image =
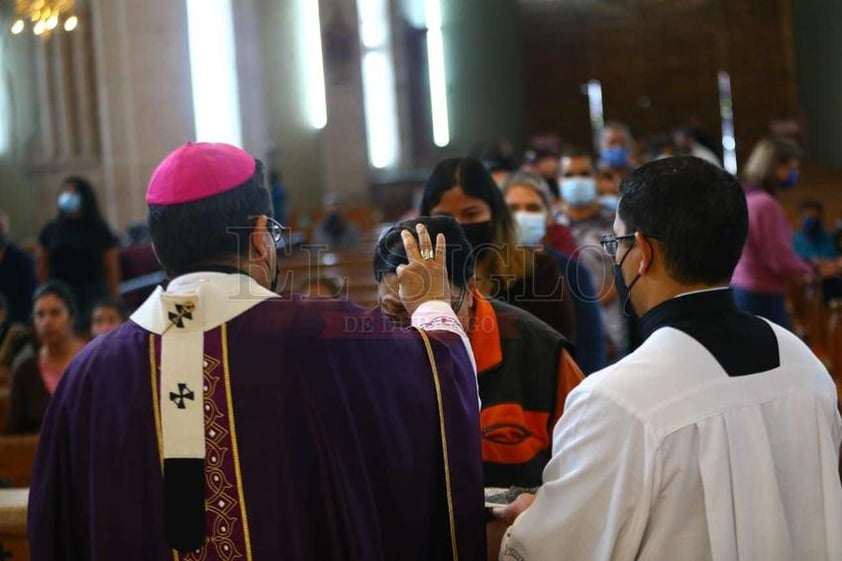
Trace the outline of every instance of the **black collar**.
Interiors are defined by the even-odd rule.
[[[709,351],[729,376],[741,376],[766,372],[780,366],[779,346],[774,331],[764,320],[741,311],[736,307],[731,289],[705,291],[672,298],[651,309],[640,319],[640,327],[643,340],[662,327],[670,327],[680,330],[693,338]]]
[[[644,342],[655,331],[660,328],[691,320],[738,312],[731,288],[709,290],[675,297],[665,301],[651,309],[640,318],[640,332]]]

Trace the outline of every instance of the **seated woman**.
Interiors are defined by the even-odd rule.
[[[74,335],[73,324],[76,311],[74,299],[69,288],[59,281],[51,281],[36,289],[34,296],[33,323],[40,347],[36,354],[15,365],[13,369],[6,434],[29,434],[38,433],[49,401],[70,361],[84,347],[84,342]]]
[[[481,406],[482,453],[484,465],[484,482],[486,487],[535,487],[540,485],[543,468],[550,458],[552,430],[562,413],[566,396],[584,377],[568,351],[565,338],[529,313],[499,301],[487,299],[477,288],[472,249],[458,224],[449,217],[427,217],[396,224],[378,240],[374,258],[374,274],[378,283],[380,308],[374,311],[375,321],[383,319],[404,326],[409,324],[409,318],[398,294],[397,267],[408,262],[401,240],[401,231],[407,229],[415,235],[415,224],[423,223],[433,239],[440,233],[445,235],[447,272],[451,285],[451,304],[468,334],[476,362]]]
[[[529,312],[545,322],[572,341],[576,342],[575,310],[570,292],[553,258],[544,253],[517,244],[516,227],[499,188],[483,164],[474,158],[454,159],[441,161],[426,182],[420,212],[421,216],[450,216],[459,223],[475,253],[477,285],[480,292],[491,298],[502,300]]]
[[[548,227],[552,224],[551,207],[551,195],[548,187],[541,177],[527,172],[518,172],[511,176],[503,188],[503,194],[507,205],[513,216],[518,227],[518,239],[521,245],[533,247],[544,251],[555,259],[566,283],[570,288],[575,310],[577,339],[575,357],[577,362],[586,375],[601,369],[607,366],[605,330],[591,275],[586,267],[577,260],[550,247],[548,243]]]

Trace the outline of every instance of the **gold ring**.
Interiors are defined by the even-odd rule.
[[[433,259],[434,258],[434,254],[432,250],[430,249],[426,249],[421,251],[421,255],[422,259],[427,260]]]

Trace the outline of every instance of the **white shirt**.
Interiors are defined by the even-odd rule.
[[[576,561],[842,561],[842,487],[838,470],[842,424],[837,407],[837,388],[824,367],[801,341],[787,331],[772,325],[779,349],[780,367],[761,373],[730,378],[716,359],[696,339],[671,326],[656,330],[637,351],[605,370],[590,376],[568,396],[563,417],[554,430],[553,455],[543,474],[545,482],[531,507],[518,518],[504,539],[499,559],[509,561],[571,560]]]

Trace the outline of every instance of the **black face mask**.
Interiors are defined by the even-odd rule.
[[[622,265],[630,252],[630,247],[619,263],[614,263],[614,280],[618,298],[621,304],[624,315],[628,317],[636,316],[636,313],[632,305],[629,311],[630,294],[633,287],[642,275],[639,272],[627,287],[622,272]]]
[[[471,245],[475,249],[490,245],[492,242],[492,235],[491,220],[487,221],[475,223],[460,224],[465,236]]]
[[[823,231],[821,220],[817,217],[806,217],[802,222],[802,227],[804,234],[808,237],[812,239],[816,239],[820,237]]]

